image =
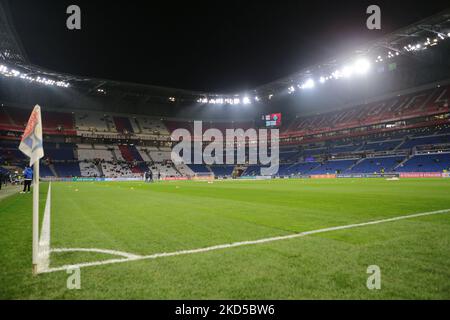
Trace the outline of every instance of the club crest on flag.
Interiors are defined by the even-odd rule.
[[[20,144],[18,149],[30,158],[30,166],[34,165],[33,164],[44,156],[43,144],[42,131],[42,126],[40,106],[36,105],[32,112],[25,130]]]

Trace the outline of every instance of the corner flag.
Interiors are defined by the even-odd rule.
[[[22,138],[21,142],[18,149],[30,158],[30,166],[34,166],[34,172],[33,176],[34,180],[33,187],[33,217],[32,252],[33,274],[37,274],[38,270],[39,254],[39,178],[39,159],[43,158],[44,154],[43,146],[41,113],[40,106],[36,105],[32,112]]]
[[[40,106],[36,105],[32,112],[27,125],[20,144],[18,149],[30,158],[30,166],[34,165],[33,164],[44,156],[43,144],[42,133],[42,128],[41,113]]]

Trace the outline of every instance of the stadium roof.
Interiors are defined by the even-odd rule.
[[[255,89],[258,91],[273,92],[285,88],[293,83],[305,78],[309,77],[316,71],[323,72],[324,69],[335,69],[347,60],[362,55],[370,55],[376,57],[383,55],[390,51],[414,56],[416,52],[402,50],[412,42],[416,42],[433,36],[437,37],[439,34],[444,35],[448,38],[448,34],[450,31],[450,8],[441,12],[384,36],[374,41],[368,43],[363,47],[357,48],[340,56],[304,69],[287,77],[282,78]]]
[[[10,61],[14,63],[28,63],[28,60],[11,21],[8,10],[4,10],[0,2],[0,60]]]
[[[27,80],[40,82],[46,84],[56,84],[60,86],[69,85],[88,92],[96,92],[100,94],[106,94],[111,91],[119,91],[129,94],[148,97],[148,101],[154,98],[161,100],[174,102],[179,101],[191,102],[200,101],[207,102],[211,99],[221,99],[241,97],[248,95],[257,99],[269,99],[274,95],[286,92],[295,85],[299,88],[308,84],[308,80],[313,76],[317,77],[324,74],[329,74],[331,79],[332,71],[342,66],[350,60],[360,56],[369,57],[375,62],[380,62],[381,57],[392,58],[396,55],[402,55],[420,59],[419,50],[415,50],[415,43],[426,41],[430,42],[430,46],[434,45],[433,40],[437,41],[450,38],[450,9],[441,12],[369,43],[362,47],[352,50],[340,56],[304,69],[285,77],[243,93],[229,93],[203,92],[156,86],[85,77],[52,71],[30,63],[26,56],[12,24],[7,9],[0,4],[0,61],[6,69],[7,76],[19,75]],[[16,75],[11,71],[16,71]]]

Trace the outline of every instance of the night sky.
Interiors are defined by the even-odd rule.
[[[449,1],[423,1],[415,4],[411,1],[298,1],[159,1],[102,1],[60,0],[56,1],[30,0],[10,0],[9,4],[16,28],[31,62],[53,70],[78,75],[203,91],[230,92],[246,90],[272,81],[350,49],[445,9]],[[382,11],[382,31],[371,31],[366,28],[366,7],[371,4],[378,4]],[[66,27],[66,8],[71,4],[80,5],[82,12],[82,31],[69,31]]]

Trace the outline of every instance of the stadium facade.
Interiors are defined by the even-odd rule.
[[[450,168],[450,9],[397,31],[367,45],[268,84],[245,92],[229,93],[200,92],[91,78],[51,71],[31,63],[24,51],[5,8],[0,7],[0,160],[4,174],[20,172],[26,162],[24,156],[18,150],[19,140],[31,110],[36,103],[42,106],[46,158],[41,163],[41,176],[54,179],[75,178],[141,179],[144,173],[150,170],[166,179],[184,179],[200,175],[213,175],[219,178],[242,177],[253,178],[259,175],[260,165],[237,165],[173,164],[171,157],[171,134],[175,129],[184,128],[193,134],[193,121],[203,120],[203,131],[213,127],[219,130],[261,128],[266,126],[264,117],[276,114],[279,122],[274,125],[280,130],[280,168],[276,177],[322,177],[377,176],[381,174],[393,174],[407,176],[446,176]]]

